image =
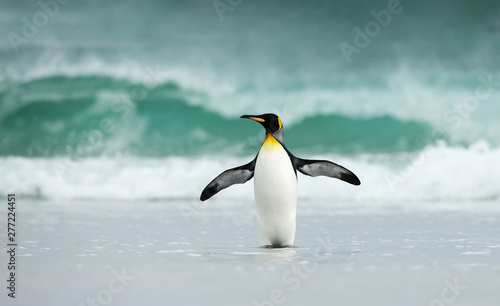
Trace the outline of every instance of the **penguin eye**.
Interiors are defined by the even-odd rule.
[[[273,132],[276,132],[280,130],[280,126],[279,119],[277,118],[275,118],[271,121],[270,126]]]

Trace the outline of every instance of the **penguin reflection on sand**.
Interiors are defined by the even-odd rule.
[[[205,201],[220,191],[234,184],[243,184],[255,176],[254,189],[255,198],[257,209],[257,219],[260,244],[265,247],[282,247],[293,246],[296,229],[297,181],[296,171],[313,177],[326,176],[339,179],[354,185],[360,185],[360,181],[354,173],[341,166],[326,160],[308,160],[299,158],[293,155],[284,145],[283,126],[281,119],[276,114],[264,114],[255,116],[245,115],[240,117],[253,120],[262,124],[266,131],[266,138],[262,145],[258,154],[254,160],[245,165],[227,170],[210,182],[202,192],[200,200]]]

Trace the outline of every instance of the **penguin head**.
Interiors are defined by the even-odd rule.
[[[244,115],[239,118],[244,118],[253,120],[260,123],[265,128],[267,133],[273,134],[278,132],[282,130],[283,126],[281,119],[276,115],[271,113],[266,113],[268,114],[258,115]]]

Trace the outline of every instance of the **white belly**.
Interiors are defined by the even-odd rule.
[[[290,158],[282,146],[276,140],[268,138],[260,150],[257,160],[254,173],[254,190],[257,209],[257,217],[259,236],[261,245],[284,246],[293,245],[295,236],[296,224],[297,186],[297,179]]]

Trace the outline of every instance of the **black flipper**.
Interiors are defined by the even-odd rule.
[[[256,158],[249,163],[242,166],[230,169],[225,171],[218,176],[209,183],[202,192],[200,198],[201,202],[207,200],[220,191],[234,184],[242,184],[253,178],[256,160]]]
[[[339,165],[329,161],[323,160],[308,160],[299,158],[294,156],[289,152],[288,153],[293,163],[295,168],[300,172],[306,175],[314,177],[319,176],[325,176],[339,179],[354,185],[360,185],[361,183],[357,176],[349,170]]]

